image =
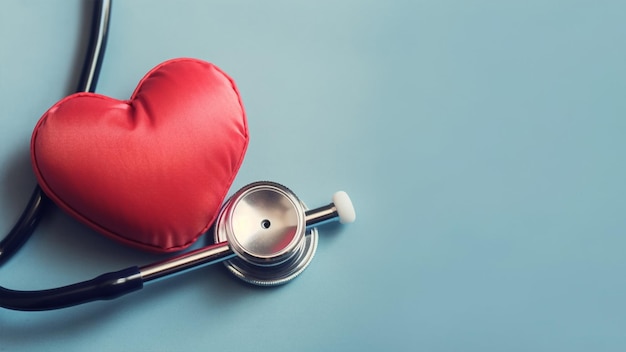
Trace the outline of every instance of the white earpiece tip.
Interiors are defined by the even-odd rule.
[[[336,209],[339,216],[339,220],[341,224],[351,223],[355,221],[356,215],[354,207],[350,198],[346,192],[342,191],[338,191],[333,195],[332,199]]]

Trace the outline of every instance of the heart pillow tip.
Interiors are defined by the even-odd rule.
[[[140,82],[129,100],[119,100],[92,93],[78,93],[61,100],[44,114],[35,128],[31,142],[31,157],[38,182],[46,194],[60,207],[80,221],[100,232],[125,244],[150,251],[167,252],[182,250],[196,241],[212,224],[243,161],[249,139],[246,117],[239,93],[233,80],[213,64],[197,59],[183,58],[166,61],[152,69]]]

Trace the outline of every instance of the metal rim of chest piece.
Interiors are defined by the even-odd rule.
[[[318,232],[316,227],[306,229],[305,216],[306,206],[293,192],[283,185],[272,182],[256,182],[246,186],[230,197],[220,212],[214,230],[214,239],[216,243],[228,241],[232,250],[239,255],[223,263],[233,275],[246,282],[258,286],[275,286],[284,284],[294,279],[306,269],[314,257],[318,243]]]

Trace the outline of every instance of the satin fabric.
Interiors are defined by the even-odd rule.
[[[233,80],[213,64],[196,59],[182,58],[164,62],[153,69],[141,80],[131,98],[125,101],[91,93],[77,93],[58,102],[43,115],[34,130],[31,143],[31,157],[37,179],[44,192],[60,207],[80,221],[109,237],[138,248],[159,252],[177,251],[191,245],[213,222],[243,160],[249,139],[246,115],[237,89]]]

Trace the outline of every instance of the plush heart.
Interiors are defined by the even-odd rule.
[[[238,91],[232,79],[214,65],[200,60],[183,58],[165,62],[154,68],[141,80],[131,98],[123,101],[92,93],[78,93],[59,101],[42,116],[33,133],[31,144],[31,155],[37,179],[44,192],[60,207],[82,222],[108,236],[139,248],[161,252],[176,251],[189,246],[212,224],[242,162],[249,140],[246,117]]]

